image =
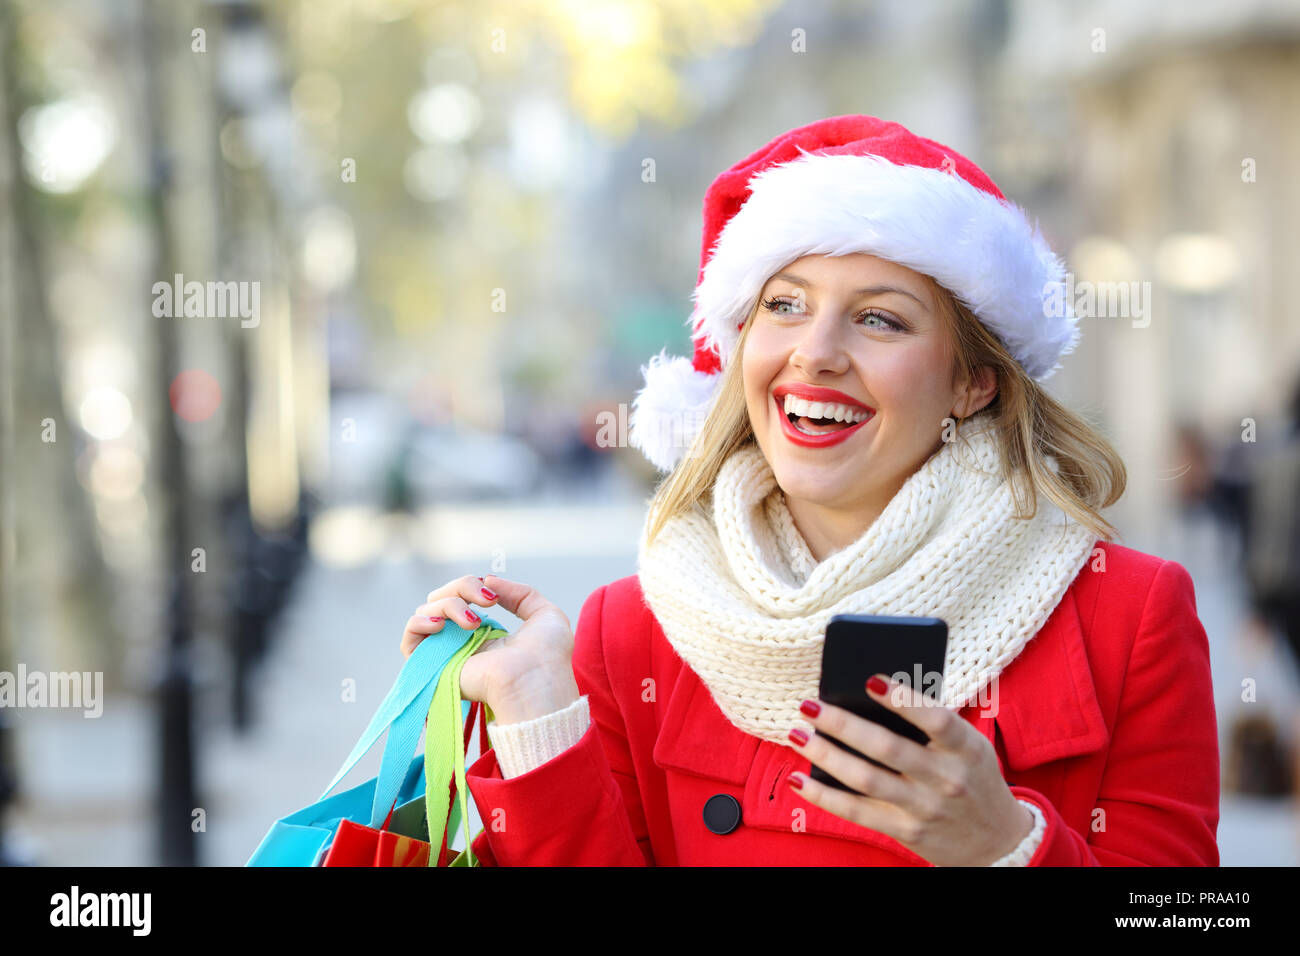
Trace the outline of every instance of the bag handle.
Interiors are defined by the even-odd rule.
[[[469,709],[469,714],[466,720],[465,732],[463,744],[465,753],[468,757],[474,721],[477,713],[479,728],[479,758],[483,757],[488,749],[489,736],[487,730],[487,724],[491,711],[487,704],[473,701]],[[460,807],[454,799],[458,792],[453,774],[450,784],[450,794],[452,798],[447,826],[442,835],[437,859],[439,863],[445,857],[447,849],[447,834],[454,831],[460,824]]]
[[[384,731],[388,731],[373,799],[370,826],[378,829],[396,802],[418,741],[420,732],[441,676],[449,661],[473,639],[470,633],[448,617],[441,632],[425,637],[409,656],[392,687],[376,711],[369,724],[320,799],[324,800],[355,765],[373,746]],[[499,628],[499,624],[486,616],[480,628]]]
[[[461,746],[462,727],[466,720],[466,703],[461,697],[459,676],[465,661],[488,639],[508,635],[496,622],[486,620],[451,659],[443,671],[428,710],[425,750],[426,806],[430,837],[436,832],[444,834],[444,845],[451,818],[451,786],[454,779],[458,791],[459,815],[465,828],[467,851],[471,841],[464,759],[467,742]],[[469,861],[471,866],[473,858],[470,850]]]

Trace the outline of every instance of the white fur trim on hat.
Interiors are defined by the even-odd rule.
[[[641,451],[660,471],[669,472],[685,453],[712,406],[720,376],[696,371],[690,358],[667,356],[666,350],[661,350],[642,370],[646,384],[635,399],[629,427],[629,443]]]
[[[695,294],[691,326],[700,328],[725,365],[739,338],[739,326],[769,277],[802,255],[870,253],[928,275],[956,295],[996,335],[1034,380],[1045,380],[1058,369],[1057,358],[1073,350],[1079,338],[1077,322],[1061,289],[1065,268],[1022,209],[980,189],[953,173],[917,166],[900,166],[875,155],[804,155],[797,160],[763,170],[750,179],[751,195],[722,229]]]

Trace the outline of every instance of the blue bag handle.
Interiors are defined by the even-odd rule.
[[[407,660],[393,685],[350,754],[320,798],[324,800],[355,765],[373,746],[384,731],[388,731],[375,788],[369,827],[380,829],[408,779],[410,766],[441,674],[448,662],[473,635],[448,617],[441,631],[422,640]],[[479,627],[487,625],[504,630],[499,623],[489,617],[483,617]]]

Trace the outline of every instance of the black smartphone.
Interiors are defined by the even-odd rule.
[[[883,673],[899,680],[937,701],[944,669],[948,631],[946,621],[932,617],[904,617],[840,614],[830,618],[825,634],[819,692],[822,701],[849,711],[923,745],[930,739],[920,728],[873,700],[864,688],[867,680],[872,674]],[[813,779],[842,790],[853,791],[814,763],[809,774]],[[851,754],[892,772],[898,772],[828,735],[822,736]]]

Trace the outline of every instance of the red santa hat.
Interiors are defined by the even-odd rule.
[[[1021,208],[1008,201],[981,168],[949,147],[914,134],[899,124],[868,116],[848,115],[826,119],[789,131],[717,176],[705,195],[701,265],[691,314],[694,359],[668,356],[665,349],[642,368],[645,384],[634,401],[629,439],[662,472],[672,471],[711,409],[724,363],[732,357],[744,322],[767,280],[784,266],[805,255],[872,254],[928,275],[955,295],[999,339],[1033,379],[1043,381],[1059,368],[1058,358],[1074,349],[1080,333],[1064,292],[1065,267]]]

